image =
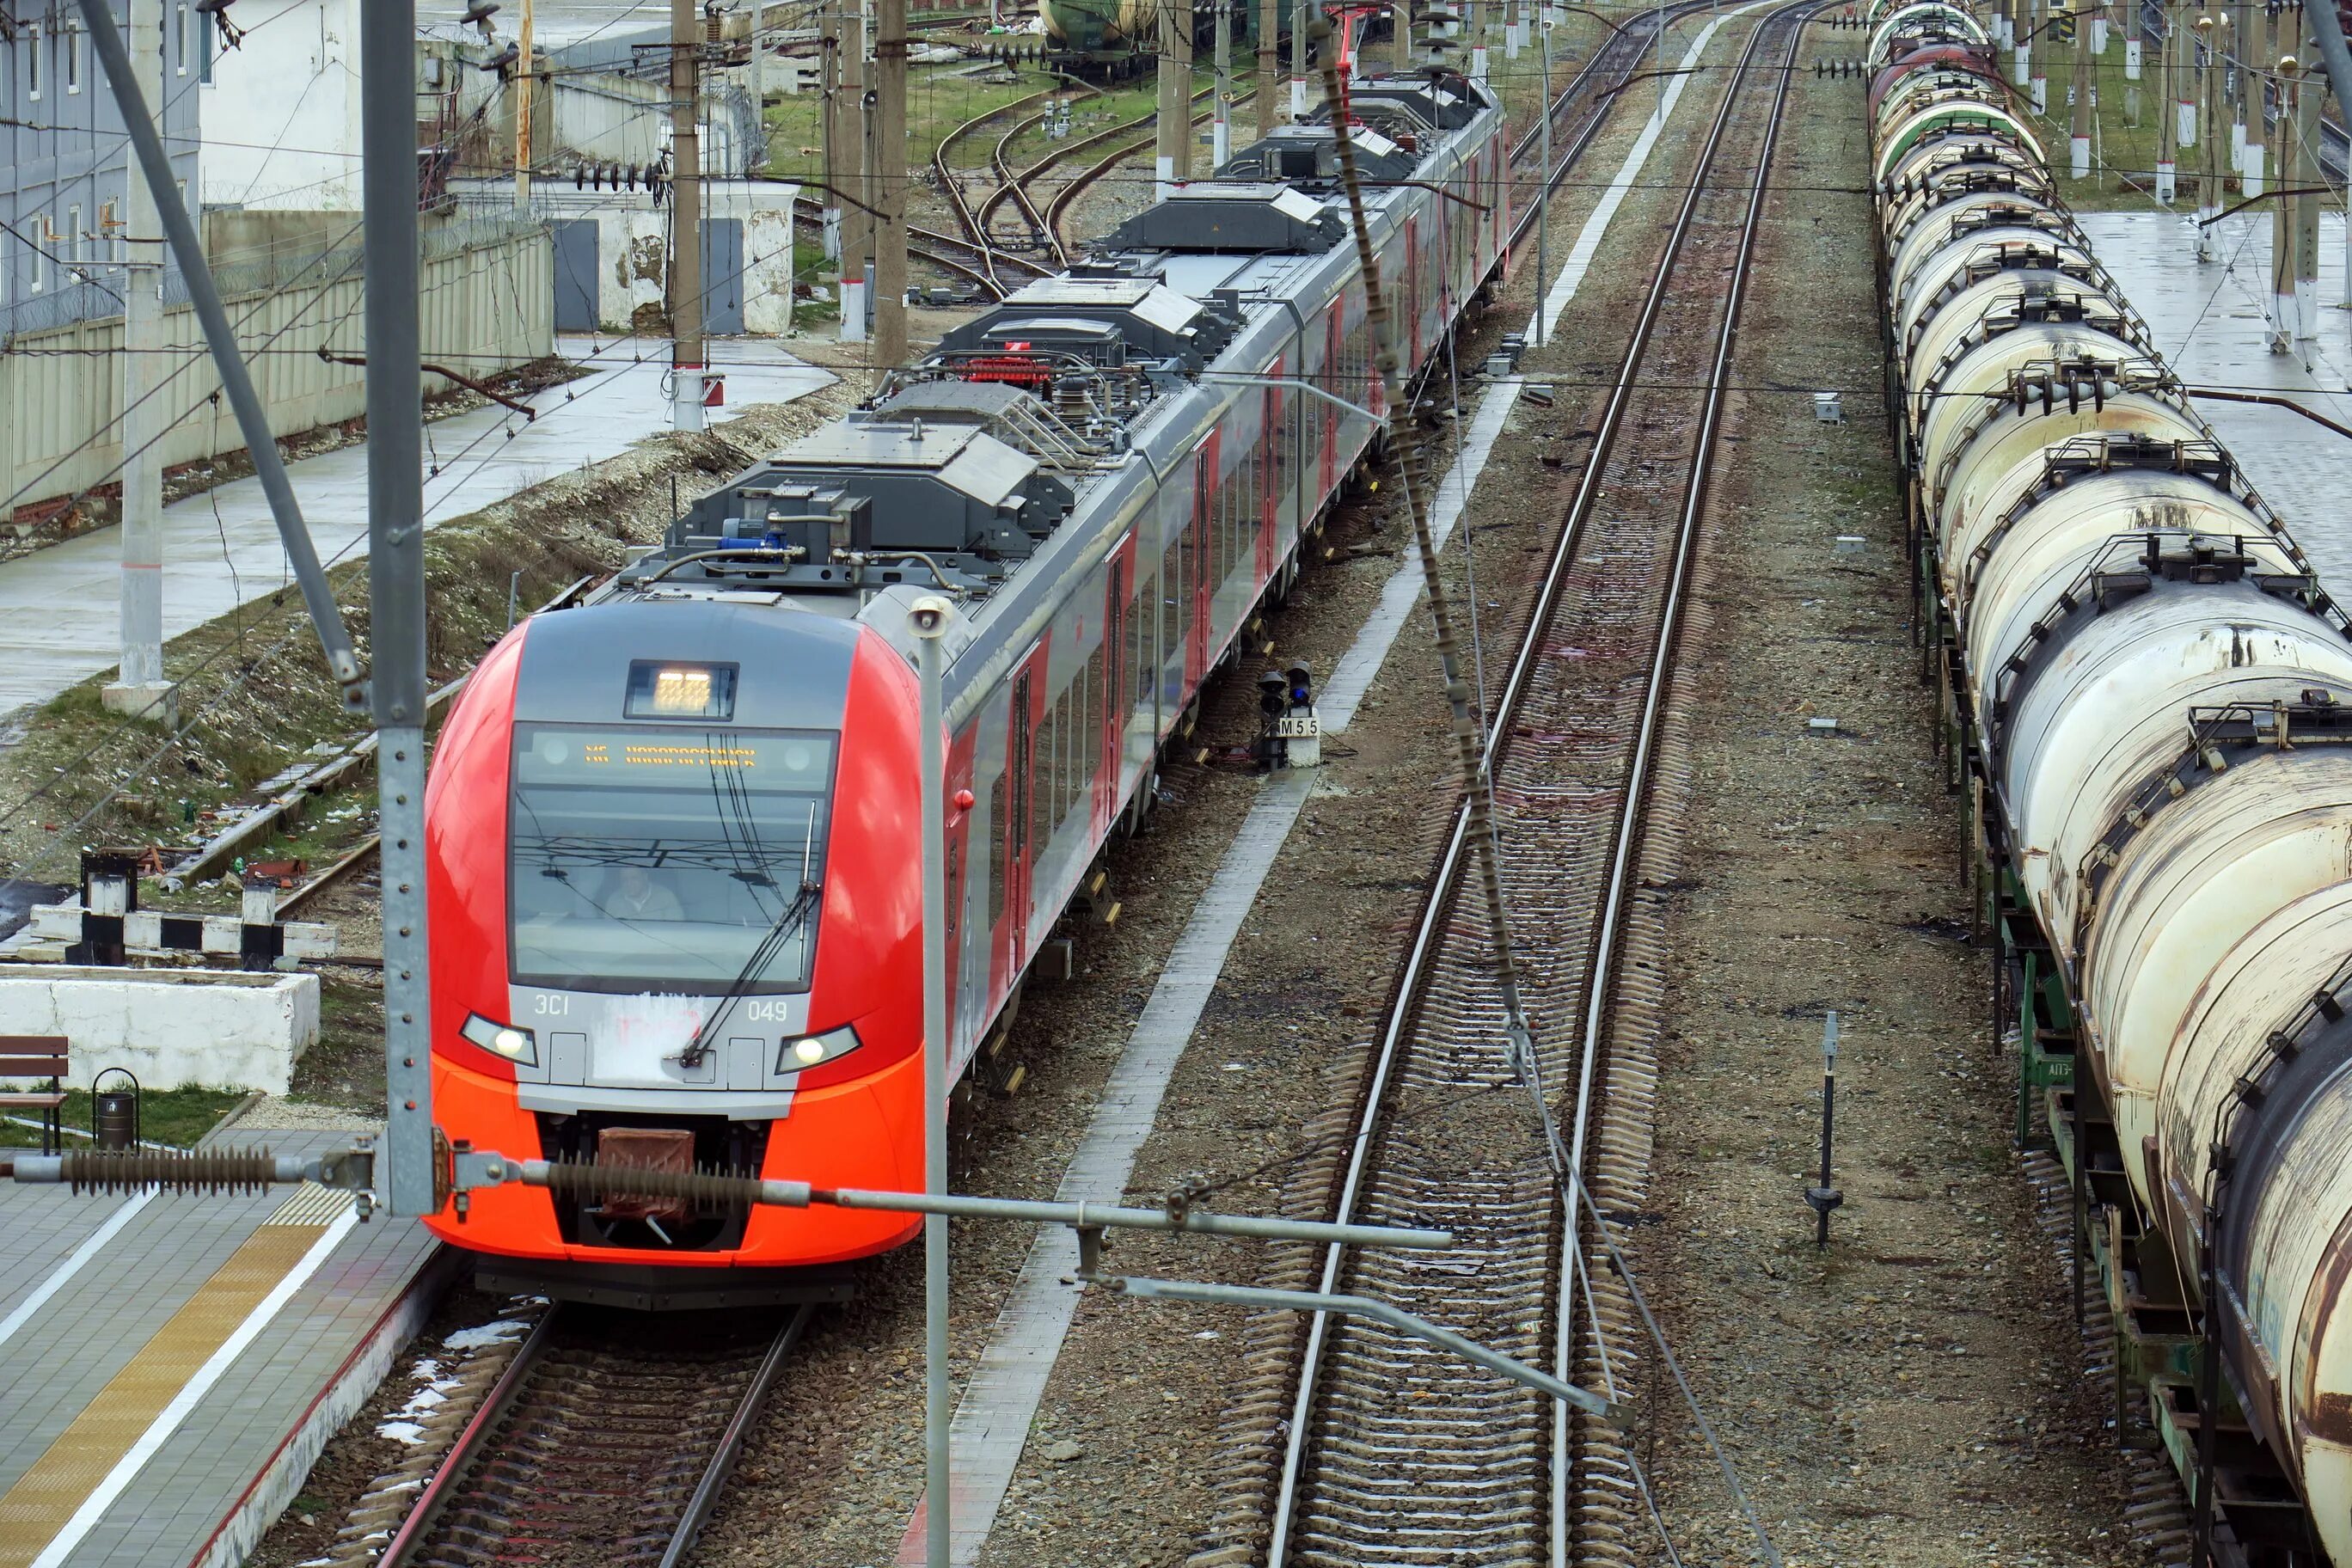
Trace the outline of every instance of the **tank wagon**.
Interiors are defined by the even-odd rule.
[[[1876,6],[1870,110],[1891,381],[1933,671],[1944,688],[1957,775],[1977,803],[1983,912],[2001,939],[1995,1018],[2021,1049],[2019,1135],[2053,1136],[2075,1181],[2078,1237],[2120,1322],[2120,1375],[2146,1384],[2154,1420],[2195,1500],[2209,1500],[2215,1561],[2263,1566],[2352,1560],[2352,660],[2346,620],[2290,531],[2202,420],[2048,182],[2042,146],[2011,110],[1976,21],[1948,5]]]
[[[1150,806],[1159,752],[1185,731],[1203,679],[1237,652],[1258,605],[1288,591],[1309,541],[1376,440],[1376,421],[1280,383],[1297,378],[1376,413],[1381,402],[1363,285],[1328,124],[1289,125],[1130,221],[1086,260],[962,323],[856,412],[748,468],[702,500],[591,604],[529,619],[487,656],[442,732],[426,795],[436,1113],[449,1138],[520,1155],[912,1189],[922,1182],[919,826],[911,604],[941,594],[959,606],[943,645],[951,742],[948,835],[950,1063],[962,1075],[1000,1029],[1111,836]],[[520,1187],[490,1190],[428,1222],[444,1238],[493,1258],[492,1279],[646,1305],[804,1287],[759,1271],[832,1264],[895,1247],[914,1233],[908,1216],[845,1210],[714,1210],[652,1198],[580,1201]],[[1440,362],[1459,317],[1498,268],[1509,221],[1503,112],[1486,88],[1446,72],[1360,83],[1352,100],[1370,222],[1412,371]]]

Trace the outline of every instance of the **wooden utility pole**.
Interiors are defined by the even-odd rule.
[[[699,55],[702,31],[696,0],[671,0],[672,179],[671,252],[667,292],[673,340],[672,367],[674,429],[697,432],[703,428],[702,393],[704,364],[701,246],[701,179],[698,127]]]
[[[521,0],[514,82],[516,110],[515,154],[515,207],[519,214],[529,214],[531,195],[533,86],[532,67],[534,0]]]
[[[1270,134],[1284,119],[1277,94],[1278,0],[1258,0],[1255,83],[1257,130],[1261,139]]]
[[[907,0],[877,0],[876,57],[877,92],[875,184],[881,216],[877,219],[876,321],[875,363],[881,372],[900,365],[908,356],[906,306],[908,259],[905,212],[908,180],[907,150],[908,73]]]
[[[1193,11],[1191,0],[1161,0],[1156,149],[1157,197],[1166,200],[1177,184],[1189,179],[1192,142],[1189,110],[1192,42]]]
[[[868,259],[872,225],[868,131],[870,117],[866,105],[866,43],[863,0],[845,0],[838,52],[842,79],[836,177],[853,200],[845,204],[840,250],[840,342],[863,342],[866,339],[866,267]]]

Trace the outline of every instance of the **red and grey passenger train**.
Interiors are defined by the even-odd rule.
[[[960,607],[947,642],[950,1059],[968,1068],[1121,817],[1148,805],[1157,757],[1259,604],[1287,590],[1310,537],[1373,442],[1381,393],[1329,125],[1288,125],[1130,220],[1083,262],[967,321],[861,409],[744,471],[698,503],[590,605],[527,620],[486,658],[440,737],[426,800],[436,1120],[449,1138],[516,1155],[735,1172],[907,1190],[921,1184],[920,921],[916,708],[908,603],[944,591]],[[1444,71],[1359,82],[1351,136],[1410,372],[1426,367],[1500,264],[1510,216],[1503,113],[1486,86]],[[516,1269],[589,1279],[831,1264],[894,1247],[914,1234],[908,1216],[838,1209],[704,1212],[653,1200],[582,1200],[508,1185],[429,1222],[444,1238]],[[1304,378],[1357,411],[1282,384]]]

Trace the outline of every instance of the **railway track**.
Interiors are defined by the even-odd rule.
[[[815,1309],[803,1305],[776,1317],[732,1312],[692,1323],[667,1322],[657,1350],[650,1345],[643,1315],[551,1303],[492,1384],[376,1561],[374,1568],[467,1568],[493,1563],[574,1562],[613,1568],[673,1568],[691,1547],[732,1471],[742,1440]]]
[[[1594,447],[1495,706],[1493,788],[1525,993],[1561,1142],[1604,1215],[1638,1212],[1647,1180],[1656,993],[1644,878],[1659,875],[1648,787],[1676,747],[1668,722],[1673,657],[1765,184],[1810,0],[1768,14],[1750,36],[1712,126],[1603,411]],[[1318,1254],[1309,1264],[1319,1289],[1371,1295],[1435,1319],[1579,1384],[1624,1395],[1642,1352],[1621,1279],[1587,1263],[1601,1249],[1591,1214],[1558,1179],[1538,1123],[1507,1061],[1485,922],[1467,880],[1466,812],[1459,807],[1380,1039],[1368,1058],[1329,1217],[1451,1226],[1463,1244],[1442,1255]],[[1316,1318],[1295,1331],[1288,1393],[1266,1405],[1274,1482],[1237,1475],[1226,1498],[1261,1498],[1259,1537],[1231,1536],[1202,1560],[1264,1562],[1269,1568],[1448,1561],[1520,1564],[1626,1561],[1649,1527],[1629,1454],[1616,1432],[1371,1322]]]

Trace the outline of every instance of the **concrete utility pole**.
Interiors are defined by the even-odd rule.
[[[2266,87],[2269,63],[2277,56],[2272,38],[2272,18],[2267,4],[2252,7],[2252,28],[2243,44],[2244,60],[2239,71],[2246,132],[2243,156],[2241,163],[2242,196],[2251,199],[2263,195],[2267,153],[2267,115]]]
[[[2228,37],[2229,15],[2219,7],[2196,22],[2202,50],[2199,115],[2207,132],[2202,140],[2202,174],[2199,183],[2197,257],[2200,262],[2218,259],[2219,247],[2216,219],[2223,201],[2222,143],[2217,117],[2221,112],[2221,60]]]
[[[2246,0],[2236,0],[2234,18],[2226,10],[2221,13],[2231,30],[2225,35],[2216,33],[2227,40],[2223,47],[2221,91],[2229,100],[2231,125],[2230,170],[2242,174],[2247,135],[2246,109],[2247,71],[2243,61],[2234,56],[2252,35]]]
[[[2094,39],[2096,34],[2078,10],[2072,48],[2073,56],[2070,157],[2070,176],[2078,182],[2090,175],[2092,157]]]
[[[764,130],[764,50],[761,37],[764,6],[755,0],[750,10],[750,19],[747,36],[749,46],[748,61],[749,90],[757,118]]]
[[[2032,41],[2032,18],[2038,8],[2038,0],[2024,0],[2028,6],[2026,27],[2016,32],[2012,55],[2012,84],[2020,89],[2027,88],[2030,79]]]
[[[877,220],[876,321],[875,363],[880,371],[897,367],[908,358],[907,305],[908,267],[906,213],[908,179],[907,144],[908,73],[907,0],[878,0],[876,58],[878,92],[875,183],[881,216]]]
[[[1213,48],[1214,79],[1212,150],[1212,170],[1221,169],[1231,155],[1231,129],[1230,122],[1232,16],[1234,0],[1210,0],[1213,9]]]
[[[1288,120],[1294,123],[1304,120],[1308,112],[1307,89],[1307,23],[1313,0],[1294,0],[1291,25],[1291,67],[1288,100]],[[1315,14],[1319,16],[1319,6],[1315,6]]]
[[[1259,137],[1267,137],[1285,118],[1277,90],[1279,0],[1258,0],[1255,79],[1255,115]]]
[[[2141,79],[2143,62],[2143,6],[2136,0],[2125,0],[2126,26],[2124,75],[2126,81],[2136,82]]]
[[[2295,334],[2299,341],[2309,342],[2318,338],[2319,218],[2323,197],[2317,188],[2325,183],[2317,153],[2325,89],[2310,76],[2311,55],[2301,53],[2293,119],[2281,121],[2296,158],[2296,173],[2282,175],[2283,188],[2305,191],[2294,198]],[[2297,47],[2307,47],[2303,30],[2304,7],[2295,10]]]
[[[2046,58],[2049,51],[2046,47],[2033,57],[2033,63],[2028,86],[2034,113],[2046,116],[2048,110],[2048,87]],[[2045,19],[2055,20],[2042,0],[2033,0],[2032,35],[2040,35]],[[2030,39],[2028,48],[2032,47]]]
[[[870,117],[866,108],[866,32],[862,0],[846,0],[838,57],[842,69],[840,134],[836,138],[837,178],[855,201],[845,204],[840,245],[841,296],[840,342],[863,342],[866,339],[866,271],[870,249],[872,222],[867,129]]]
[[[2159,0],[2159,17],[2164,30],[2158,43],[2158,124],[2156,128],[2156,199],[2168,206],[2175,201],[2177,187],[2177,164],[2176,154],[2180,120],[2179,83],[2175,69],[2179,26],[2173,0]]]
[[[701,25],[696,0],[671,0],[671,59],[673,181],[670,265],[667,293],[672,328],[673,428],[683,432],[703,429],[702,392],[704,363],[701,246],[701,175],[698,122]]]
[[[2194,0],[2165,0],[2176,107],[2174,144],[2177,151],[2188,151],[2196,147],[2200,132],[2198,72],[2198,37],[2190,6]]]
[[[1192,0],[1162,0],[1158,71],[1158,104],[1156,146],[1156,197],[1167,200],[1177,184],[1189,178],[1192,140],[1189,110],[1193,18]]]
[[[2283,196],[2272,204],[2272,310],[2266,345],[2273,354],[2293,353],[2300,305],[2295,284],[2299,265],[2297,237],[2300,200]],[[2294,190],[2300,175],[2296,121],[2301,95],[2298,59],[2292,53],[2280,58],[2277,68],[2281,142],[2278,170],[2282,192]]]
[[[843,209],[839,193],[843,177],[838,162],[841,84],[842,27],[837,12],[820,15],[820,135],[824,191],[822,253],[825,261],[838,263],[841,258]]]
[[[520,0],[516,71],[514,82],[516,110],[515,155],[515,206],[518,214],[529,214],[531,194],[533,87],[532,66],[534,0]]]
[[[157,199],[138,157],[129,158],[122,234],[126,264],[121,437],[123,445],[120,602],[121,658],[116,679],[102,690],[103,704],[112,711],[171,721],[173,715],[173,688],[163,677],[162,644],[162,549],[163,398],[151,395],[162,379],[163,247]],[[152,115],[162,104],[163,0],[133,0],[129,8],[128,51],[136,88]]]
[[[1414,70],[1415,59],[1412,34],[1412,0],[1394,0],[1391,13],[1394,31],[1392,36],[1393,70],[1400,75],[1411,74]]]

